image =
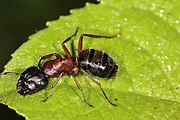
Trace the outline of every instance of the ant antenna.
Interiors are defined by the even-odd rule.
[[[0,77],[3,75],[18,75],[19,76],[21,74],[14,72],[3,72],[5,73],[0,73]]]

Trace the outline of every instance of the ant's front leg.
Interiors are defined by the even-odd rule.
[[[41,61],[49,58],[53,56],[57,57],[55,58],[61,60],[62,60],[62,57],[57,53],[51,53],[53,54],[49,54],[41,57],[38,64],[38,67],[41,68],[40,65],[41,67]]]
[[[42,102],[46,102],[50,96],[52,92],[52,91],[59,81],[60,79],[63,75],[63,73],[61,73],[51,87],[51,88],[46,98],[42,100]]]

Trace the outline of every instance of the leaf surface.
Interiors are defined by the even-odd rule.
[[[118,72],[115,78],[111,79],[104,79],[96,77],[101,83],[107,95],[112,102],[117,104],[117,107],[111,106],[104,97],[99,87],[84,75],[78,75],[77,78],[82,87],[88,102],[94,105],[93,109],[84,103],[80,92],[70,76],[63,76],[46,103],[40,101],[45,98],[49,91],[55,79],[49,79],[48,87],[37,93],[32,95],[28,95],[24,97],[18,94],[16,90],[16,86],[18,78],[17,76],[2,76],[0,80],[0,99],[1,103],[5,104],[30,120],[37,119],[61,119],[65,120],[76,119],[123,119],[159,119],[180,119],[180,97],[179,93],[180,79],[180,57],[180,8],[180,2],[177,0],[172,1],[156,0],[147,1],[139,0],[101,0],[100,4],[96,5],[92,4],[87,4],[85,8],[72,10],[72,14],[68,16],[62,16],[57,20],[46,23],[48,27],[29,37],[28,41],[15,51],[11,59],[6,66],[5,71],[23,72],[27,68],[33,65],[37,65],[39,58],[44,55],[56,52],[64,56],[61,46],[62,41],[73,34],[78,26],[80,28],[78,34],[74,39],[74,46],[77,51],[77,44],[80,34],[87,33],[110,36],[117,34],[121,34],[120,36],[112,39],[94,39],[85,37],[83,43],[83,48],[92,48],[104,51],[110,55],[115,60],[118,65]],[[70,43],[66,43],[68,49],[70,49]]]

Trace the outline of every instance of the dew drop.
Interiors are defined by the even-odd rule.
[[[163,59],[161,63],[164,64],[164,60]]]
[[[120,23],[116,25],[119,27],[122,25]]]
[[[159,39],[159,36],[156,36],[156,39]]]
[[[108,30],[112,31],[111,30],[113,29],[109,27]]]
[[[144,45],[144,42],[142,40],[141,44]]]
[[[160,10],[160,13],[164,13],[164,10]]]
[[[127,18],[124,18],[124,21],[127,21]]]
[[[164,10],[160,10],[159,13],[161,14],[159,14],[161,18],[163,16]]]
[[[102,2],[101,0],[101,4],[104,4],[103,0]]]
[[[18,57],[17,55],[17,59],[20,59],[19,55]]]
[[[153,53],[153,57],[156,57],[158,55],[154,54]]]
[[[122,35],[118,34],[117,37],[120,37]]]
[[[136,28],[136,26],[134,25],[131,27]]]
[[[22,53],[21,51],[19,54],[20,56],[24,54]]]
[[[143,76],[143,74],[140,74],[140,76]]]
[[[179,20],[174,21],[177,23],[175,24],[179,24]]]
[[[168,70],[171,71],[172,70],[172,66],[171,65],[167,65]]]
[[[46,22],[46,25],[49,26],[51,25],[51,22]]]
[[[163,58],[168,59],[168,57],[166,56]]]
[[[158,109],[160,108],[156,109],[158,111],[161,109]]]
[[[141,47],[138,47],[138,50],[141,50]]]
[[[64,24],[69,25],[69,23],[67,22]]]

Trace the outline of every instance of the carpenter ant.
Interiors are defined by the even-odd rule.
[[[20,76],[18,80],[17,87],[16,85],[18,93],[22,95],[32,94],[37,92],[43,89],[47,86],[48,82],[47,77],[39,68],[35,66],[30,66],[32,67],[27,68],[24,72],[20,74],[15,72],[5,72],[0,74],[1,75],[11,75],[13,74],[18,75]]]
[[[49,54],[41,57],[39,61],[38,66],[44,74],[50,78],[57,77],[57,79],[53,84],[47,96],[43,101],[44,102],[48,99],[53,89],[59,81],[62,76],[66,74],[70,74],[73,77],[74,81],[81,92],[84,99],[85,103],[91,107],[93,107],[93,105],[92,105],[87,102],[82,89],[79,83],[76,78],[76,75],[80,73],[84,73],[86,75],[99,86],[102,91],[104,96],[112,106],[118,106],[109,100],[102,87],[99,81],[89,75],[87,72],[89,72],[93,75],[103,78],[110,78],[114,76],[116,74],[118,67],[111,57],[105,53],[99,50],[92,49],[88,49],[82,50],[82,46],[83,38],[84,36],[94,38],[112,38],[117,36],[118,35],[112,36],[104,36],[89,34],[81,34],[79,39],[78,46],[78,57],[73,57],[67,48],[66,49],[65,43],[71,40],[71,38],[75,36],[77,34],[78,30],[79,29],[77,29],[74,34],[63,41],[61,45],[64,51],[67,56],[66,58],[62,58],[58,53]],[[41,65],[42,60],[45,60],[52,57],[55,55],[56,59],[46,61]]]
[[[94,38],[112,38],[117,36],[118,35],[112,36],[104,36],[89,34],[81,34],[78,45],[78,57],[74,58],[66,47],[65,44],[66,42],[70,41],[72,37],[73,37],[77,34],[78,30],[78,28],[73,35],[69,37],[65,40],[61,44],[64,51],[67,56],[67,58],[62,58],[59,54],[55,53],[46,55],[41,57],[38,64],[38,67],[34,66],[27,68],[24,72],[20,74],[15,72],[9,72],[1,73],[0,75],[8,75],[15,74],[20,76],[19,80],[18,78],[17,89],[18,93],[22,95],[32,94],[37,92],[46,87],[48,83],[48,78],[58,77],[57,78],[57,79],[53,84],[47,96],[43,101],[44,102],[48,99],[53,89],[59,81],[62,76],[69,73],[72,77],[73,77],[74,81],[81,92],[85,103],[91,107],[93,107],[93,105],[92,105],[87,102],[82,89],[79,83],[76,78],[76,75],[82,72],[98,85],[100,86],[101,92],[102,90],[104,96],[108,101],[111,105],[116,106],[118,106],[117,105],[111,102],[108,98],[101,85],[99,81],[89,75],[87,72],[89,72],[93,75],[103,78],[110,78],[114,76],[117,72],[118,67],[111,57],[107,54],[99,50],[92,49],[88,49],[82,50],[82,46],[83,38],[84,36]],[[56,59],[47,61],[41,65],[42,60],[45,60],[52,57],[55,55]]]

